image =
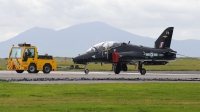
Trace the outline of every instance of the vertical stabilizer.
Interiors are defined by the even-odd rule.
[[[164,48],[170,48],[172,38],[173,32],[174,27],[168,27],[168,28],[163,31],[163,32],[155,42],[155,48],[163,49]]]

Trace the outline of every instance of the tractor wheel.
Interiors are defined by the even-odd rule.
[[[27,71],[29,72],[27,73],[35,73],[37,71],[36,66],[35,64],[30,64]]]
[[[23,73],[25,71],[23,70],[16,70],[17,73]]]
[[[51,72],[52,68],[50,64],[45,64],[43,67],[43,73],[48,74]]]
[[[35,73],[38,73],[39,71],[40,70],[36,70]]]

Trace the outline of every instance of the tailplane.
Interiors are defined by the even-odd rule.
[[[170,48],[172,38],[173,32],[174,27],[168,27],[168,28],[163,31],[163,32],[155,42],[155,48],[163,49],[164,48]]]

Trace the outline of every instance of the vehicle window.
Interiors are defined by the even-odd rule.
[[[27,57],[32,58],[34,57],[35,53],[35,49],[33,48],[27,48],[25,51],[27,55]]]
[[[21,58],[22,53],[22,49],[24,49],[20,47],[18,48],[12,48],[10,56],[10,58]]]

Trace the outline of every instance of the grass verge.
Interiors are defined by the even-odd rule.
[[[28,112],[43,111],[60,111],[69,112],[67,111],[82,112],[95,111],[100,112],[104,111],[119,112],[128,112],[132,111],[137,112],[184,112],[199,112],[200,98],[200,83],[143,83],[123,84],[119,83],[113,84],[47,84],[43,85],[25,84],[21,84],[0,82],[0,112],[11,111],[16,111],[23,112],[30,111]]]

